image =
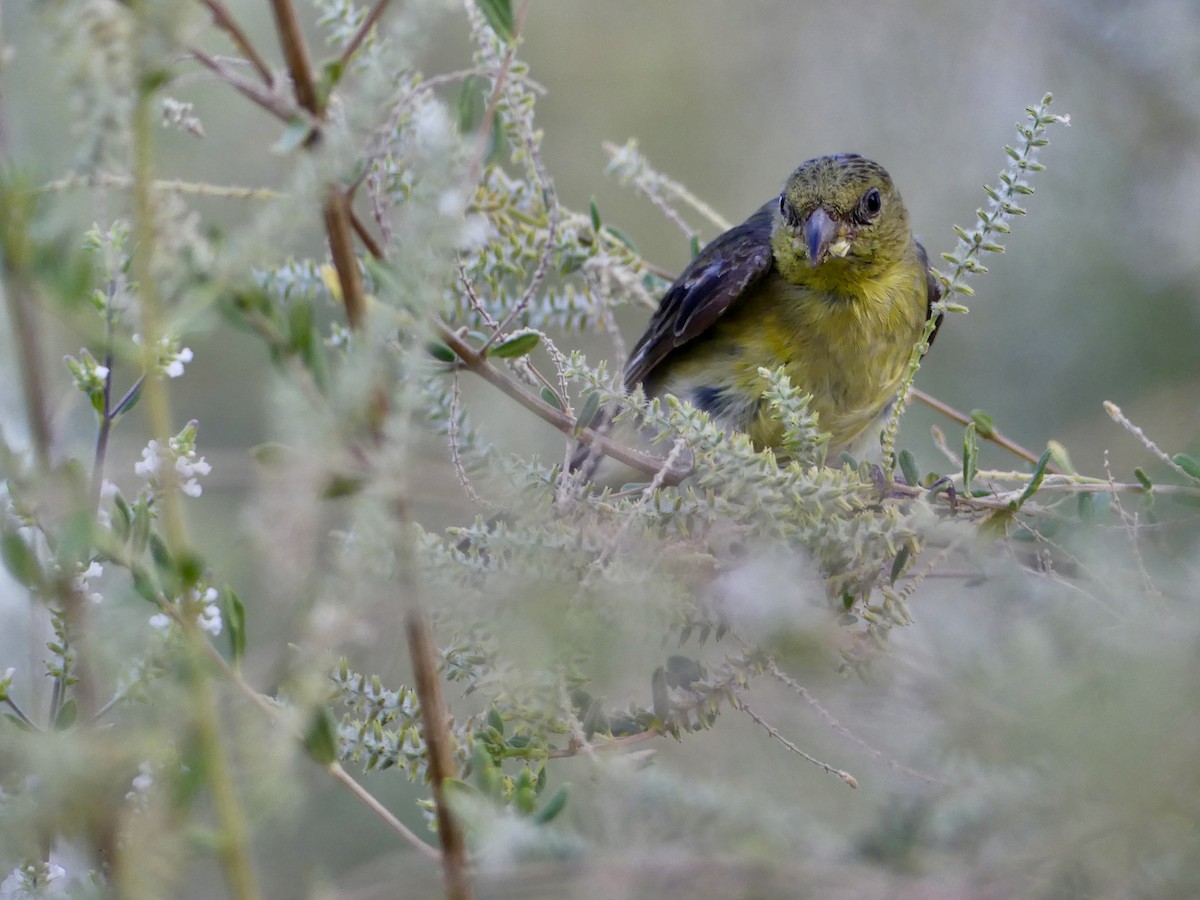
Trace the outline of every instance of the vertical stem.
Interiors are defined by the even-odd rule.
[[[149,374],[143,385],[152,432],[164,446],[171,434],[171,413],[165,380],[156,373],[158,344],[165,331],[155,277],[154,254],[157,239],[153,190],[153,135],[155,126],[154,89],[147,76],[148,67],[141,58],[147,36],[142,29],[143,3],[133,3],[137,30],[130,50],[139,57],[139,79],[132,120],[134,237],[133,270],[138,289],[142,319],[144,368]],[[260,895],[250,859],[247,827],[221,738],[220,715],[210,675],[204,663],[205,637],[190,617],[183,622],[188,665],[188,685],[196,719],[197,739],[204,758],[206,780],[211,793],[220,831],[219,853],[231,894],[238,900],[258,900]],[[164,467],[160,496],[167,546],[176,554],[188,546],[185,524],[173,467]]]
[[[49,473],[52,439],[46,398],[39,318],[32,293],[24,272],[15,271],[11,260],[5,259],[5,290],[18,358],[23,396],[37,468],[42,475]]]
[[[414,601],[406,619],[407,638],[411,654],[428,758],[428,765],[442,851],[442,866],[447,900],[470,900],[473,894],[469,878],[465,842],[462,830],[447,804],[444,789],[445,779],[454,777],[455,771],[440,678],[437,671],[435,646],[427,615],[418,602]]]
[[[321,113],[318,102],[309,56],[301,27],[292,0],[270,0],[281,45],[287,66],[293,82],[293,87],[296,99],[300,106],[319,117]]]
[[[346,193],[335,187],[331,189],[324,205],[324,217],[333,263],[339,279],[348,324],[352,330],[359,330],[365,322],[365,297],[361,274],[353,243],[353,229],[349,199]]]

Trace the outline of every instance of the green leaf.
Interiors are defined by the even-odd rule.
[[[239,662],[244,657],[246,641],[245,618],[245,607],[239,596],[227,586],[223,592],[223,609],[225,621],[228,632],[232,657],[235,664]]]
[[[971,419],[976,428],[977,433],[981,436],[986,437],[991,437],[995,431],[993,419],[989,414],[982,410],[978,409],[973,409],[970,414]]]
[[[150,533],[149,538],[149,546],[152,558],[161,578],[166,578],[175,575],[174,564],[169,551],[163,539],[156,533]]]
[[[504,734],[505,726],[503,718],[499,710],[493,705],[488,712],[488,722],[489,728],[493,729],[502,737]]]
[[[598,233],[601,229],[602,225],[600,214],[594,197],[590,200],[589,209],[593,231]]]
[[[328,766],[336,760],[337,752],[336,725],[330,711],[324,707],[319,707],[314,710],[313,716],[303,739],[303,746],[310,757],[319,764]]]
[[[434,341],[428,341],[425,346],[426,351],[436,359],[442,362],[451,363],[456,361],[457,356],[453,350],[448,346],[440,342]]]
[[[1094,495],[1089,493],[1081,493],[1078,497],[1077,505],[1079,518],[1085,523],[1090,524],[1094,523],[1096,518]]]
[[[963,437],[963,493],[970,492],[972,482],[977,472],[977,464],[978,444],[976,434],[976,426],[974,421],[966,426]]]
[[[506,42],[511,40],[514,35],[514,18],[510,0],[476,0],[477,5],[486,20],[499,39]]]
[[[1030,480],[1020,496],[1009,508],[1015,510],[1020,509],[1023,505],[1037,490],[1043,482],[1046,468],[1052,455],[1052,450],[1048,447],[1040,457]]]
[[[1146,491],[1151,491],[1154,486],[1142,468],[1138,467],[1134,469],[1134,475],[1137,480]]]
[[[698,235],[693,234],[690,241],[690,246],[691,258],[694,259],[699,256],[701,246]]]
[[[501,798],[503,791],[503,773],[495,763],[486,746],[481,742],[476,742],[473,749],[472,758],[472,767],[476,785],[482,794],[497,800]]]
[[[144,599],[157,607],[159,602],[159,594],[153,582],[145,570],[139,567],[131,571],[133,586],[136,592]]]
[[[78,708],[75,700],[72,698],[65,701],[59,709],[55,717],[54,726],[55,730],[62,731],[67,729],[76,721],[78,714]]]
[[[632,241],[624,233],[612,226],[605,226],[603,230],[627,247],[631,251],[635,253],[637,252],[636,248]]]
[[[533,332],[526,332],[499,343],[490,347],[487,353],[488,357],[509,358],[517,358],[527,355],[535,349],[540,342],[540,335]]]
[[[43,573],[35,552],[21,537],[15,530],[6,529],[0,539],[0,552],[5,566],[11,576],[27,588],[34,588],[43,582]]]
[[[288,155],[301,146],[308,137],[311,131],[311,127],[303,118],[293,118],[285,127],[283,131],[270,150],[280,155]]]
[[[1200,461],[1185,453],[1178,453],[1173,456],[1174,463],[1178,466],[1193,479],[1200,480]]]
[[[600,396],[599,392],[591,392],[585,399],[584,403],[579,413],[575,428],[572,433],[577,436],[583,429],[591,425],[599,409],[600,403]]]
[[[518,811],[525,815],[532,815],[536,809],[537,795],[535,787],[536,780],[533,775],[531,770],[527,764],[519,773],[514,785],[513,798]]]
[[[911,553],[909,546],[906,545],[901,548],[896,557],[891,568],[890,577],[890,583],[894,584],[903,571],[910,557]]]
[[[476,130],[480,125],[486,110],[486,105],[483,92],[483,79],[479,76],[472,75],[463,80],[455,104],[460,134],[468,134]]]
[[[906,483],[912,486],[916,486],[920,484],[920,475],[914,455],[909,449],[902,449],[898,456],[898,463]]]
[[[540,393],[541,399],[551,406],[561,411],[565,412],[563,405],[556,393],[548,387],[542,386]]]

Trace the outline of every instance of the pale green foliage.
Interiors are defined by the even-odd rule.
[[[415,0],[360,35],[369,7],[339,0],[317,2],[317,24],[335,55],[316,71],[323,115],[289,109],[265,158],[286,169],[285,187],[223,235],[212,234],[182,190],[149,184],[129,122],[138,100],[159,99],[157,75],[188,59],[187,13],[81,0],[54,10],[80,120],[81,176],[148,191],[154,202],[112,222],[75,222],[67,245],[53,237],[46,211],[8,183],[1,232],[6,300],[55,301],[80,332],[47,378],[82,401],[68,411],[100,429],[94,446],[26,448],[0,440],[0,547],[5,567],[47,630],[29,638],[53,688],[40,699],[24,652],[0,673],[0,876],[44,882],[60,846],[107,862],[70,875],[129,896],[175,896],[213,847],[235,893],[251,896],[236,866],[294,818],[304,845],[324,814],[309,797],[313,761],[371,772],[370,789],[397,769],[423,798],[430,778],[429,727],[410,676],[404,621],[420,605],[433,623],[455,778],[443,784],[481,870],[566,858],[627,873],[686,877],[701,897],[753,891],[738,865],[764,870],[762,895],[792,896],[796,883],[835,884],[850,896],[888,895],[899,870],[950,874],[918,895],[952,892],[962,872],[980,871],[1007,896],[1124,894],[1170,895],[1196,880],[1193,685],[1196,630],[1183,554],[1146,536],[1195,543],[1195,523],[1162,508],[1197,497],[1192,456],[1157,454],[1185,484],[1122,483],[1067,471],[994,472],[978,467],[977,445],[991,421],[976,415],[961,468],[896,482],[870,463],[826,458],[828,440],[804,393],[780,371],[761,369],[764,402],[783,426],[779,452],[759,449],[677,398],[649,400],[574,348],[577,330],[615,333],[613,309],[653,307],[668,281],[600,213],[563,207],[542,156],[537,97],[509,3],[467,4],[461,24],[475,44],[470,71],[422,73],[412,61],[445,3]],[[255,450],[254,483],[213,528],[177,528],[209,468],[190,409],[129,439],[143,456],[117,459],[107,441],[146,390],[183,373],[189,328],[221,330],[220,318],[252,335],[274,368],[264,399],[272,442]],[[473,415],[501,391],[539,400],[568,445],[596,412],[614,422],[609,437],[649,460],[625,488],[585,485],[562,461],[506,452],[494,417]],[[1021,209],[1052,116],[1046,98],[1020,127],[1007,169],[948,260],[946,313]],[[346,279],[320,248],[329,196],[351,185],[378,260],[358,245],[364,327],[346,327]],[[879,815],[830,813],[808,777],[860,784],[837,765],[796,772],[764,749],[770,737],[793,751],[843,738]],[[679,202],[720,226],[722,218],[630,144],[612,150],[611,174],[630,183],[690,236]],[[166,319],[155,348],[135,342],[152,285]],[[198,127],[183,98],[154,108],[173,127]],[[433,801],[379,790],[405,821]],[[815,701],[796,673],[819,682],[854,729]],[[689,746],[642,772],[667,735]],[[545,427],[525,405],[499,427]],[[334,879],[345,859],[321,858],[310,867]],[[30,387],[30,420],[53,418]],[[779,729],[758,715],[759,696],[785,724]],[[213,534],[244,556],[224,561]],[[343,66],[336,56],[361,36],[358,52]],[[905,631],[927,621],[926,648]]]

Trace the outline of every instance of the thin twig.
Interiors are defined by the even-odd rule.
[[[498,388],[527,409],[564,433],[576,437],[582,442],[596,448],[604,454],[652,477],[662,470],[663,459],[633,449],[618,443],[589,427],[576,430],[579,423],[563,411],[528,393],[467,342],[464,338],[438,318],[432,323],[437,336],[457,355],[464,366]],[[689,473],[685,472],[670,472],[664,478],[664,484],[676,485]]]
[[[366,37],[369,32],[374,26],[388,4],[390,0],[377,0],[376,4],[370,11],[365,19],[344,49],[339,59],[339,66],[344,70],[355,53]]]
[[[350,205],[349,210],[351,224],[355,233],[363,244],[368,253],[376,260],[384,260],[383,248],[366,227]],[[349,205],[350,192],[346,192],[347,201]]]
[[[436,862],[442,861],[442,853],[427,843],[395,817],[384,805],[353,778],[338,762],[334,761],[326,768],[330,775],[375,813],[411,846],[427,859]]]
[[[892,768],[925,782],[935,784],[947,784],[942,780],[919,772],[901,764],[887,756],[842,724],[820,703],[811,694],[807,689],[781,670],[773,658],[766,664],[765,671],[801,697],[832,730],[854,743],[875,758]]]
[[[1110,487],[1113,488],[1111,496],[1113,506],[1127,534],[1144,585],[1148,592],[1160,600],[1164,599],[1162,593],[1153,582],[1140,549],[1138,533],[1139,524],[1136,514],[1127,513],[1120,500],[1110,465],[1109,452],[1106,448],[1103,454],[1103,463]]]
[[[303,111],[274,90],[264,88],[256,83],[243,77],[220,61],[196,47],[189,47],[188,51],[194,59],[209,69],[238,92],[285,123],[292,122]]]
[[[858,788],[857,779],[851,774],[843,770],[837,769],[819,760],[802,750],[795,744],[781,735],[778,730],[767,722],[743,701],[739,698],[738,705],[749,717],[765,730],[768,736],[778,741],[788,749],[802,758],[820,768],[829,774],[833,775],[852,788]]]
[[[1104,401],[1103,405],[1106,412],[1115,422],[1123,427],[1130,433],[1148,450],[1162,462],[1189,481],[1194,482],[1200,482],[1196,477],[1188,473],[1150,439],[1141,428],[1137,426],[1125,416],[1117,405],[1109,401]]]
[[[26,727],[35,732],[40,733],[41,729],[37,726],[11,697],[6,696],[4,700],[13,713]]]
[[[211,184],[202,182],[190,182],[177,179],[154,179],[153,186],[156,191],[237,200],[279,200],[288,197],[284,193],[267,188],[252,188]],[[55,193],[80,188],[108,187],[115,188],[130,188],[133,182],[131,176],[113,173],[77,173],[43,184],[39,190],[48,193]]]
[[[211,12],[215,26],[225,31],[233,43],[259,74],[265,84],[271,86],[274,81],[274,76],[256,49],[220,0],[199,0]]]
[[[458,418],[461,411],[460,385],[457,371],[453,378],[447,427],[452,463],[461,485],[470,500],[478,506],[491,507],[491,503],[483,499],[476,491],[463,462],[459,446]]]
[[[447,900],[469,900],[472,896],[464,834],[456,816],[450,808],[445,785],[446,780],[456,776],[446,711],[442,695],[441,679],[437,670],[436,650],[427,615],[414,599],[405,620],[408,645],[412,659],[416,690],[420,707],[423,736],[427,751],[427,764],[442,849],[441,858]]]
[[[968,425],[973,421],[970,416],[913,386],[909,390],[909,395],[934,410],[964,426]],[[986,433],[980,432],[979,436],[1000,446],[1017,456],[1033,464],[1039,462],[1039,456],[1020,445],[997,430],[993,429]],[[1062,473],[1050,462],[1046,467],[1046,473]]]

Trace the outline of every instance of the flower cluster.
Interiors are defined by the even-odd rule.
[[[199,586],[188,592],[183,604],[186,607],[199,608],[196,618],[197,625],[204,631],[211,635],[216,636],[222,632],[223,620],[219,602],[219,593],[215,588]],[[149,619],[149,625],[162,631],[169,630],[172,619],[164,613],[157,613]]]
[[[203,456],[197,456],[195,445],[198,422],[192,419],[176,436],[169,439],[165,448],[156,440],[152,439],[142,451],[142,459],[134,465],[135,474],[145,479],[155,492],[161,489],[164,464],[172,469],[179,488],[187,497],[199,497],[203,491],[198,479],[211,473],[211,466]]]
[[[180,339],[168,336],[159,340],[155,349],[156,357],[155,369],[159,374],[164,374],[170,378],[177,378],[183,375],[185,364],[192,362],[194,358],[193,351],[189,348],[180,346]],[[131,337],[134,344],[141,345],[143,341],[141,334],[135,334]]]

